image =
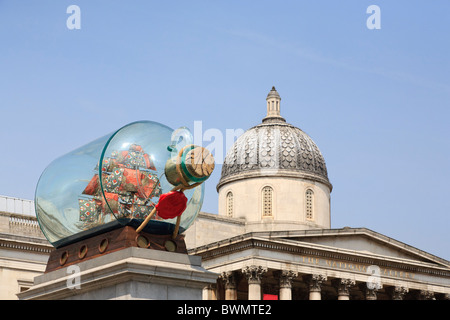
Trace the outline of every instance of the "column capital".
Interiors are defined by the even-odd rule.
[[[419,297],[420,300],[435,300],[434,293],[434,292],[426,290],[420,290]]]
[[[260,284],[261,282],[262,277],[268,270],[268,269],[261,266],[251,265],[253,266],[247,266],[241,269],[241,272],[245,275],[247,279],[249,284]]]
[[[379,284],[371,282],[366,282],[368,283],[361,283],[360,286],[361,291],[363,291],[364,295],[366,300],[377,300],[377,291],[383,287]]]
[[[409,292],[409,289],[405,287],[401,286],[397,286],[393,287],[387,288],[387,291],[390,293],[392,300],[403,300],[405,294]]]
[[[223,272],[219,275],[219,279],[224,282],[225,289],[236,289],[236,272],[232,271],[225,271],[227,272]]]
[[[327,280],[327,276],[320,274],[310,274],[312,275],[307,275],[303,277],[304,281],[308,284],[310,291],[311,292],[320,292],[322,283]]]
[[[349,289],[354,286],[355,286],[356,283],[355,280],[350,279],[346,278],[340,278],[332,280],[332,284],[336,289],[338,293],[339,296],[349,296]]]
[[[377,289],[372,289],[366,288],[365,294],[366,300],[377,300],[377,296],[376,293]]]
[[[291,270],[280,270],[275,272],[274,273],[275,277],[279,279],[279,282],[280,288],[291,288],[292,286],[292,280],[296,277],[298,276],[298,272]]]

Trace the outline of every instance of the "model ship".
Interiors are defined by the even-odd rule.
[[[143,149],[140,145],[133,144],[129,146],[129,150],[113,151],[109,157],[103,158],[100,179],[98,173],[94,175],[78,199],[80,212],[79,219],[82,223],[85,230],[112,220],[113,216],[117,219],[136,219],[143,220],[152,212],[162,192],[161,187],[156,169],[151,157]],[[156,213],[151,219],[162,220]],[[98,172],[98,165],[94,170]]]

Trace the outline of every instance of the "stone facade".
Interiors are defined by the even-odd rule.
[[[227,194],[232,193],[233,197],[233,204],[232,217],[237,218],[246,219],[246,232],[255,231],[273,231],[278,230],[301,229],[331,228],[330,205],[330,190],[325,184],[315,181],[299,178],[286,177],[274,175],[270,177],[258,177],[245,179],[231,182],[220,188],[218,204],[219,212],[219,216],[228,216],[229,214],[227,199]],[[264,215],[263,208],[264,204],[263,191],[264,187],[269,187],[273,190],[271,207],[271,211],[269,215]],[[307,190],[313,191],[312,212],[312,216],[307,217]]]
[[[0,300],[6,300],[17,299],[16,293],[24,291],[31,287],[35,277],[41,275],[45,270],[49,254],[53,248],[45,238],[40,230],[36,217],[12,212],[0,212]],[[20,203],[17,198],[15,202],[19,203]],[[14,207],[8,209],[13,211]]]
[[[449,298],[450,288],[450,262],[364,228],[345,228],[341,229],[271,232],[254,232],[227,239],[192,249],[188,253],[201,256],[204,268],[222,275],[218,280],[215,287],[209,286],[208,291],[215,290],[214,294],[209,294],[208,298],[219,299],[242,300],[250,299],[259,300],[266,294],[274,294],[284,300],[401,300],[432,299],[443,300]],[[344,236],[347,240],[338,247],[320,244],[319,238],[324,239],[324,244]],[[367,252],[367,242],[371,243],[378,253]],[[354,250],[359,246],[361,250]]]

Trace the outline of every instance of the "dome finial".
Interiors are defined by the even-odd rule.
[[[263,121],[270,119],[280,120],[285,121],[283,117],[281,116],[280,112],[280,108],[281,98],[278,92],[276,90],[274,85],[271,90],[268,94],[266,99],[267,103],[267,114]]]

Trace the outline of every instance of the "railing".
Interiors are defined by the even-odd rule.
[[[27,217],[28,216],[17,217],[19,216],[9,216],[9,233],[18,235],[22,235],[40,237],[44,237],[40,229],[39,224],[36,218],[31,216]]]

